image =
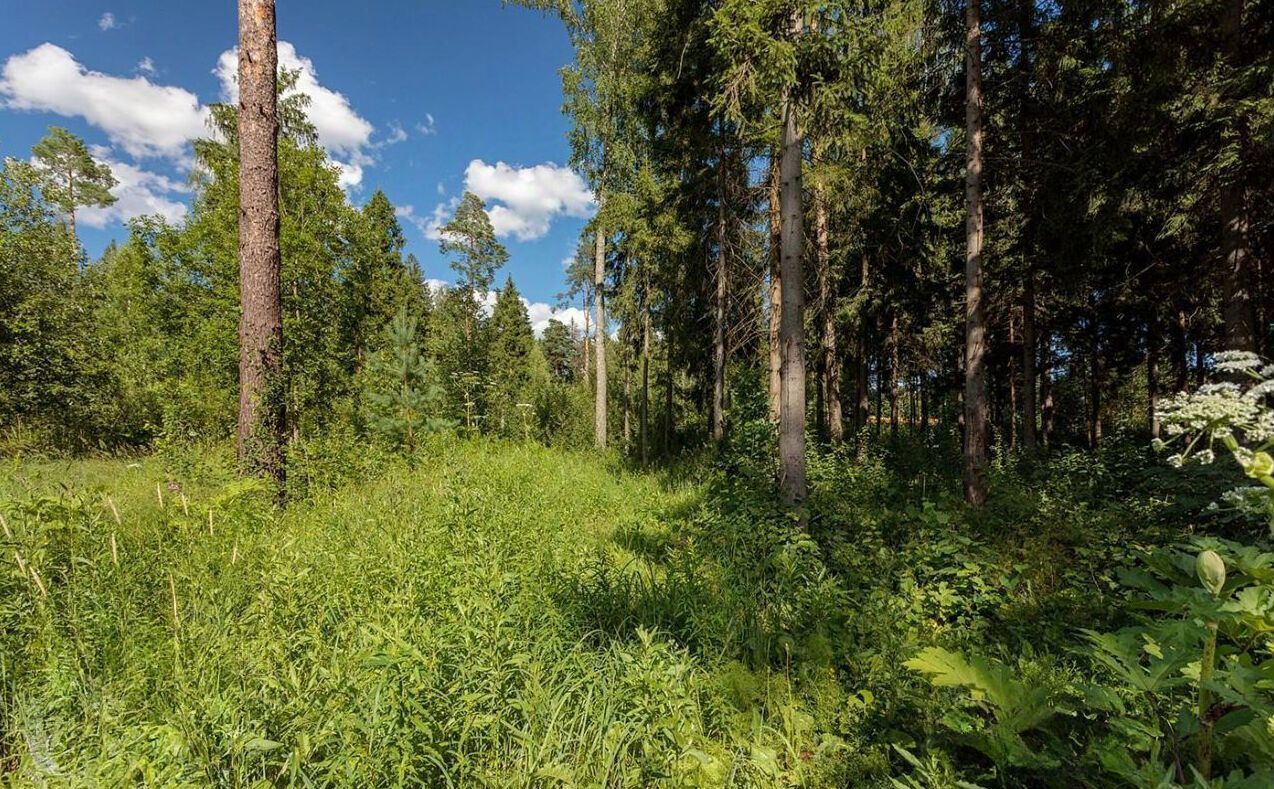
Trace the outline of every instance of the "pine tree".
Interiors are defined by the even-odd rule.
[[[41,191],[46,201],[55,206],[68,217],[68,223],[72,238],[76,240],[76,209],[81,206],[106,207],[117,201],[110,191],[118,183],[107,165],[94,160],[82,139],[60,127],[49,127],[49,133],[33,147],[32,151],[41,176]]]
[[[385,329],[385,347],[370,356],[364,385],[367,425],[372,432],[393,446],[414,451],[425,437],[449,428],[454,424],[443,417],[444,391],[436,382],[436,372],[432,361],[423,357],[417,337],[418,321],[404,306]]]
[[[239,0],[239,86],[240,92],[238,136],[240,147],[239,253],[242,314],[240,325],[240,399],[237,438],[239,458],[248,470],[266,474],[281,484],[285,478],[286,408],[287,389],[283,355],[278,158],[279,132],[276,17],[274,0]]]

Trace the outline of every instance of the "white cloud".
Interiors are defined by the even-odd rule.
[[[24,53],[11,56],[0,71],[0,93],[5,108],[33,111],[46,111],[69,117],[81,117],[107,134],[111,141],[135,157],[154,156],[181,157],[189,141],[206,133],[207,110],[193,93],[177,87],[156,85],[144,76],[119,77],[89,70],[79,63],[68,51],[50,43],[44,43]]]
[[[91,207],[80,209],[77,213],[77,222],[100,229],[113,221],[125,222],[138,216],[158,215],[170,223],[178,222],[186,216],[187,208],[184,203],[169,196],[175,193],[185,193],[190,191],[187,185],[163,175],[143,170],[133,165],[105,158],[106,150],[99,146],[93,146],[93,156],[108,165],[119,183],[110,191],[117,199],[113,205],[101,208]]]
[[[98,19],[98,26],[101,31],[108,31],[114,29],[119,26],[117,20],[112,12],[107,11]]]
[[[342,186],[357,186],[361,181],[363,168],[374,160],[366,153],[375,127],[353,109],[347,97],[320,84],[313,62],[308,58],[299,55],[291,42],[278,41],[279,64],[281,68],[299,72],[295,91],[309,96],[308,118],[317,131],[318,140],[341,169]],[[220,54],[214,73],[220,81],[223,100],[232,103],[238,101],[238,55],[236,47]]]
[[[415,127],[418,132],[425,136],[435,135],[437,133],[434,115],[426,112],[425,120],[417,123]]]
[[[513,167],[501,161],[491,166],[480,160],[472,160],[466,169],[465,180],[466,189],[486,201],[492,224],[498,236],[513,236],[520,241],[534,240],[545,235],[549,230],[552,220],[561,215],[582,218],[588,217],[594,208],[593,195],[581,177],[568,168],[549,163],[526,167]]]
[[[137,65],[136,70],[141,73],[150,76],[154,76],[157,71],[152,59],[149,57],[143,57]]]
[[[542,302],[531,303],[524,300],[527,305],[529,317],[536,335],[540,337],[551,319],[555,319],[568,326],[574,325],[582,329],[584,325],[584,311],[577,307],[558,308]]]
[[[393,145],[408,140],[408,134],[400,124],[396,122],[389,122],[389,135],[378,145],[383,146]]]
[[[559,308],[543,302],[531,302],[525,298],[520,298],[527,310],[535,336],[540,337],[551,319],[556,319],[569,327],[573,325],[582,330],[585,320],[584,311],[576,307]],[[483,313],[489,316],[499,296],[499,290],[490,290],[483,294],[475,296]],[[423,281],[432,292],[453,288],[453,283],[443,280],[430,278]]]
[[[442,236],[441,229],[449,220],[451,214],[459,203],[459,199],[454,199],[448,203],[439,203],[428,216],[417,214],[413,205],[408,204],[396,207],[396,216],[410,223],[429,240],[440,241]]]

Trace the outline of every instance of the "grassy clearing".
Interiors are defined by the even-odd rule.
[[[745,684],[762,688],[764,699],[731,697],[743,669],[697,658],[639,621],[657,601],[628,604],[631,620],[601,632],[593,615],[613,602],[615,588],[656,588],[667,571],[657,558],[672,535],[664,521],[692,514],[703,491],[542,448],[439,445],[418,469],[392,464],[379,476],[275,513],[252,485],[220,481],[216,472],[175,480],[158,459],[16,464],[0,491],[17,550],[42,579],[47,597],[8,555],[3,569],[4,743],[11,782],[116,785],[140,780],[149,785],[287,783],[361,785],[635,786],[647,784],[774,785],[802,757],[782,718],[766,711],[785,683],[749,674]]]

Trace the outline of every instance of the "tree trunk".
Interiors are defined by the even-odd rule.
[[[819,292],[821,325],[821,365],[823,408],[819,411],[825,423],[828,437],[834,445],[843,441],[844,431],[840,384],[841,373],[836,332],[836,298],[837,286],[831,269],[829,222],[825,191],[821,184],[815,184],[813,191],[815,222],[815,245]]]
[[[663,427],[663,452],[665,457],[671,456],[673,452],[673,440],[675,431],[674,408],[674,387],[675,383],[673,361],[673,336],[671,332],[666,332],[665,341],[666,366],[665,387],[665,401]]]
[[[642,388],[640,408],[640,452],[643,465],[649,463],[649,395],[651,344],[651,317],[648,301],[644,308],[642,352]],[[649,300],[649,291],[647,290],[646,299]]]
[[[1148,420],[1152,438],[1160,438],[1160,425],[1158,415],[1159,377],[1159,330],[1157,322],[1157,317],[1152,309],[1147,325],[1147,353],[1146,358],[1148,401]]]
[[[1174,377],[1174,392],[1186,391],[1188,385],[1190,366],[1188,356],[1189,345],[1188,338],[1188,316],[1184,307],[1179,304],[1175,308],[1174,319],[1171,326],[1170,348]]]
[[[1255,352],[1257,348],[1255,306],[1252,292],[1253,268],[1249,234],[1250,228],[1246,197],[1243,160],[1241,155],[1222,184],[1219,199],[1222,228],[1222,247],[1224,258],[1223,291],[1225,334],[1225,349]],[[1244,11],[1244,0],[1230,0],[1220,24],[1226,40],[1226,56],[1230,69],[1235,72],[1243,67],[1244,49],[1242,24]],[[1235,130],[1238,134],[1241,143],[1243,130]]]
[[[248,472],[266,474],[282,486],[285,476],[286,415],[283,346],[278,190],[277,48],[275,4],[273,0],[239,0],[239,55],[238,66],[240,91],[238,126],[240,148],[239,243],[241,318],[239,330],[240,348],[240,396],[237,438],[239,460]]]
[[[1021,175],[1024,181],[1022,247],[1024,278],[1022,297],[1022,351],[1020,364],[1022,369],[1022,442],[1025,453],[1033,453],[1037,444],[1036,427],[1037,415],[1036,348],[1035,238],[1036,216],[1034,183],[1032,178],[1034,163],[1034,114],[1030,94],[1032,64],[1029,56],[1030,46],[1034,36],[1034,0],[1019,0],[1019,43],[1018,70],[1020,107],[1019,112],[1021,152]]]
[[[781,260],[782,218],[780,203],[780,178],[779,157],[775,156],[772,161],[769,208],[769,216],[771,236],[770,244],[769,323],[769,379],[770,419],[778,423],[780,413],[782,357],[780,343],[780,328],[782,308]]]
[[[1095,333],[1090,345],[1089,360],[1089,389],[1088,405],[1089,417],[1088,432],[1089,448],[1095,451],[1099,448],[1102,436],[1101,411],[1101,373],[1099,355],[1099,345]]]
[[[1017,452],[1017,441],[1016,420],[1018,408],[1018,397],[1017,384],[1018,370],[1017,359],[1011,355],[1006,362],[1007,370],[1007,406],[1004,410],[1004,420],[1003,424],[1004,434],[1004,440],[1011,452]],[[1010,345],[1017,341],[1015,321],[1012,315],[1010,315],[1009,324],[1009,341]]]
[[[623,444],[626,452],[631,449],[631,407],[632,383],[631,342],[622,345],[623,357],[623,412],[622,417],[623,421],[622,430]]]
[[[606,327],[604,299],[606,251],[606,238],[599,223],[595,236],[594,293],[596,308],[596,326],[597,338],[595,343],[596,361],[595,434],[595,446],[599,449],[605,449],[607,445],[607,373],[605,347]]]
[[[869,379],[870,369],[867,334],[869,325],[866,313],[866,299],[865,295],[870,279],[870,262],[868,256],[864,253],[861,263],[859,310],[858,321],[855,420],[856,429],[861,430],[867,426],[870,409]]]
[[[896,441],[898,433],[899,415],[899,391],[900,361],[899,336],[899,321],[896,312],[891,319],[889,339],[890,351],[889,389],[891,428],[890,429],[891,439]]]
[[[589,295],[589,289],[587,285],[584,286],[584,323],[583,346],[583,377],[586,383],[589,381],[591,367],[590,359],[591,353],[589,336],[590,328],[591,305]]]
[[[781,305],[780,338],[782,353],[780,376],[780,410],[779,429],[780,491],[788,505],[800,509],[807,495],[805,445],[806,407],[806,375],[804,351],[804,281],[802,256],[804,243],[802,177],[802,139],[797,126],[795,100],[789,92],[784,98],[780,169],[781,242]],[[800,35],[801,23],[799,15],[793,15],[793,35]]]
[[[1035,276],[1033,270],[1028,270],[1024,286],[1023,299],[1022,354],[1021,360],[1023,385],[1022,432],[1023,447],[1026,453],[1032,453],[1037,447],[1037,358]]]
[[[967,149],[966,198],[966,293],[965,408],[966,436],[964,451],[963,478],[965,500],[979,508],[986,502],[988,488],[988,454],[985,356],[986,352],[986,320],[981,267],[984,237],[982,189],[983,104],[981,78],[980,0],[968,0],[966,19],[966,117]]]
[[[718,174],[719,206],[717,228],[718,253],[716,262],[713,325],[713,383],[711,407],[711,429],[713,441],[719,445],[723,442],[725,434],[726,344],[726,328],[730,263],[727,202],[727,165],[725,147],[723,143],[718,162]]]
[[[1052,390],[1052,366],[1050,344],[1050,338],[1046,332],[1041,344],[1042,348],[1040,375],[1041,429],[1042,446],[1045,450],[1049,448],[1054,425],[1054,404]]]

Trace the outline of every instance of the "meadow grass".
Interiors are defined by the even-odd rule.
[[[628,472],[617,465],[536,446],[438,443],[412,463],[389,462],[377,473],[277,511],[264,490],[210,467],[181,474],[161,458],[13,463],[0,487],[0,507],[12,532],[2,566],[3,779],[15,785],[190,785],[505,786],[784,785],[809,758],[782,673],[754,672],[687,647],[654,625],[677,619],[675,594],[641,594],[664,586],[671,519],[690,517],[704,491],[692,481]],[[714,571],[703,561],[693,573],[709,585]],[[616,615],[617,585],[629,601]],[[595,611],[611,617],[599,628]]]

